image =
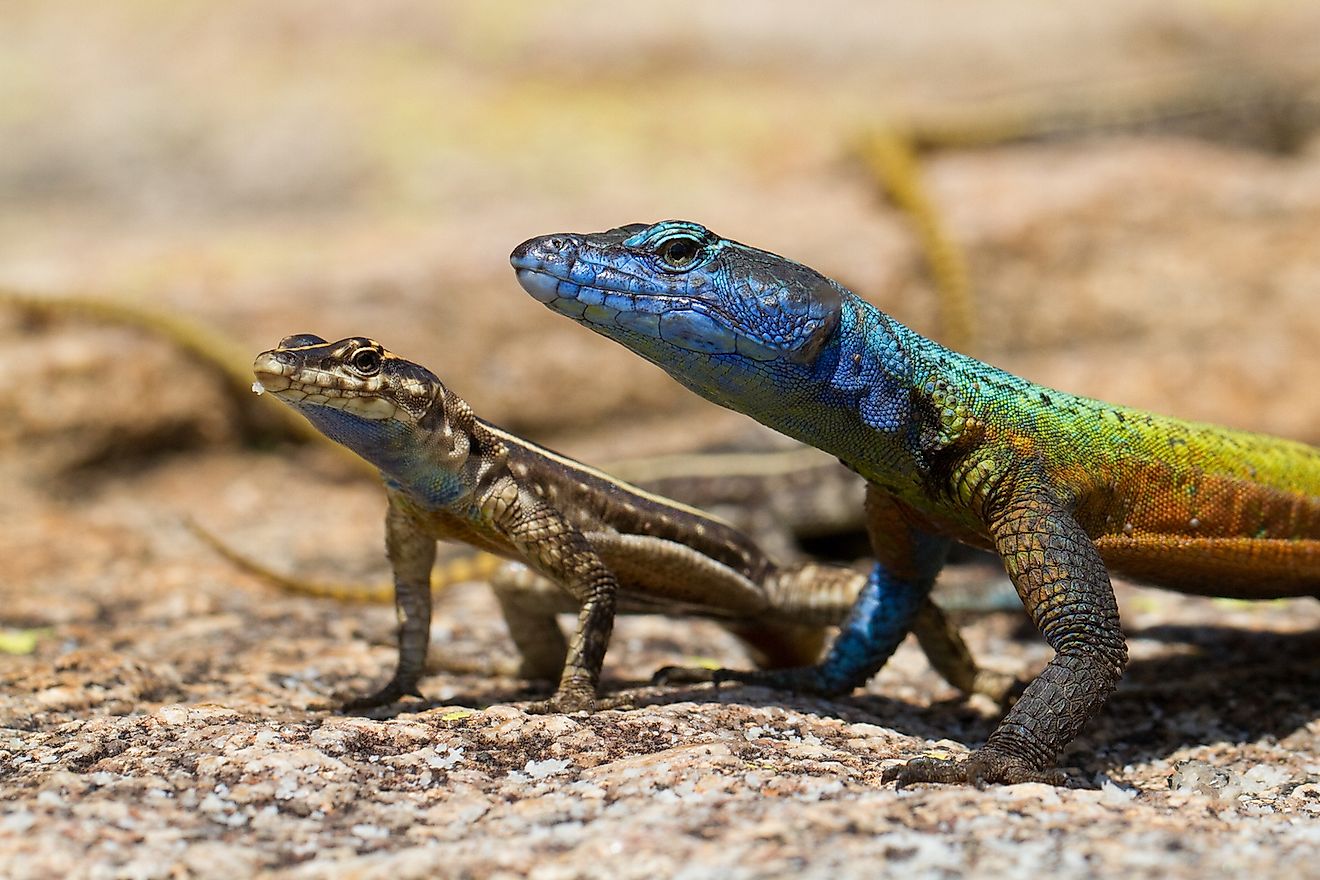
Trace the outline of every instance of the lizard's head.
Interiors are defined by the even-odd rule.
[[[827,449],[843,446],[845,433],[861,428],[898,434],[908,427],[912,365],[892,321],[827,277],[802,264],[718,236],[702,226],[687,221],[666,221],[647,226],[636,224],[594,234],[555,234],[527,240],[510,257],[522,287],[544,305],[631,349],[707,399],[749,415],[774,428]]]
[[[558,234],[529,239],[514,250],[510,260],[524,289],[543,304],[623,344],[674,373],[682,382],[701,381],[700,373],[726,371],[734,359],[760,370],[797,370],[809,368],[837,331],[844,291],[836,283],[805,266],[718,236],[701,225],[684,221],[665,221],[651,225],[634,224],[596,234]]]
[[[332,343],[309,333],[284,338],[276,348],[259,354],[252,366],[257,380],[252,389],[258,393],[269,392],[299,410],[325,435],[359,452],[389,435],[416,427],[444,390],[438,378],[427,369],[390,353],[374,340],[357,336]]]

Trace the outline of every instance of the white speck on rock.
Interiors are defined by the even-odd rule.
[[[572,766],[571,762],[565,759],[548,759],[541,761],[529,760],[522,770],[530,779],[543,779],[563,772]]]
[[[368,824],[358,824],[351,827],[350,830],[353,835],[364,840],[381,839],[388,837],[390,833],[388,829],[376,825]]]
[[[1245,792],[1256,794],[1280,788],[1292,780],[1291,774],[1283,768],[1270,764],[1261,763],[1249,768],[1242,776]]]
[[[1243,793],[1242,778],[1234,772],[1217,768],[1203,761],[1193,760],[1177,762],[1169,783],[1171,789],[1179,792],[1196,793],[1217,801],[1229,801],[1234,800]]]
[[[160,721],[164,724],[171,726],[179,726],[187,723],[189,716],[188,707],[180,705],[163,706],[156,714]]]
[[[1122,787],[1106,777],[1101,783],[1099,800],[1104,803],[1115,805],[1127,804],[1135,799],[1139,792],[1135,789]]]
[[[20,833],[28,831],[36,822],[36,817],[33,812],[25,810],[13,813],[0,819],[0,828],[7,832]]]

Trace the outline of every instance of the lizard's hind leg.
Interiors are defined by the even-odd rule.
[[[568,643],[556,618],[557,613],[577,611],[577,604],[558,585],[521,564],[510,562],[500,567],[491,578],[491,586],[500,608],[510,635],[521,657],[517,673],[519,677],[536,680],[557,681],[562,673],[568,652]]]

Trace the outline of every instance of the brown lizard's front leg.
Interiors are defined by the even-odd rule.
[[[1008,573],[1035,624],[1057,655],[1027,688],[981,749],[962,761],[919,758],[886,772],[885,777],[902,785],[916,782],[973,783],[1062,782],[1061,773],[1050,768],[1060,750],[1070,742],[1115,689],[1128,657],[1109,576],[1092,541],[1063,504],[1046,489],[1023,491],[989,519],[989,529]]]
[[[555,509],[519,486],[511,477],[497,480],[480,501],[481,513],[505,535],[531,567],[558,583],[580,603],[577,628],[570,642],[558,689],[552,699],[531,707],[534,711],[549,712],[590,711],[597,708],[596,693],[603,661],[613,626],[618,587],[617,579],[601,560],[585,536]]]
[[[394,702],[406,695],[421,696],[416,686],[424,670],[429,641],[431,606],[430,576],[436,557],[436,543],[399,504],[396,497],[391,494],[386,519],[386,536],[387,554],[394,572],[396,610],[398,618],[398,666],[394,675],[388,683],[374,693],[348,702],[344,707],[344,712],[357,712]]]

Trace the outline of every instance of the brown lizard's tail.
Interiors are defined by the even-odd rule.
[[[329,599],[342,602],[368,604],[388,604],[394,601],[394,588],[391,582],[362,583],[325,582],[310,580],[278,572],[242,554],[192,520],[186,518],[183,523],[197,537],[237,568],[284,592]],[[504,561],[497,557],[479,552],[465,554],[442,562],[432,574],[431,589],[434,595],[457,583],[488,579]]]
[[[784,619],[800,624],[819,625],[836,625],[844,619],[865,583],[867,575],[847,567],[811,562],[784,566],[765,579],[764,586],[772,607],[781,613]]]

